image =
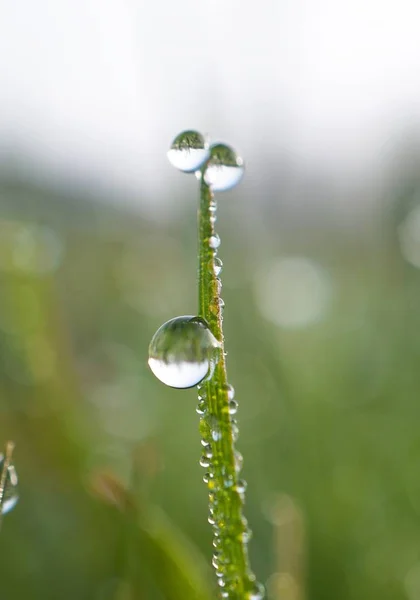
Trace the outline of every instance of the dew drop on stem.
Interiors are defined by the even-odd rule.
[[[210,153],[208,144],[202,134],[193,130],[188,130],[182,132],[174,139],[168,152],[168,158],[172,165],[178,169],[186,173],[195,172],[199,169],[208,158]]]
[[[243,161],[230,146],[223,144],[216,144],[211,146],[210,151],[210,156],[204,168],[204,180],[209,187],[215,192],[228,190],[237,185],[243,176],[244,170]]]
[[[191,316],[181,316],[169,320],[158,329],[150,342],[148,363],[155,376],[165,384],[171,387],[183,389],[193,387],[211,375],[218,355],[220,344],[213,335],[203,318]]]
[[[210,248],[214,250],[220,247],[221,242],[220,238],[218,234],[213,234],[215,235],[210,236],[209,240],[209,244]]]

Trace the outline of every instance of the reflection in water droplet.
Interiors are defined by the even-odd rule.
[[[209,239],[209,244],[210,248],[215,249],[219,248],[221,242],[220,238],[218,234],[213,234]]]
[[[241,158],[237,156],[234,150],[229,146],[222,144],[217,144],[210,147],[210,157],[206,165],[204,173],[204,181],[211,187],[213,191],[225,191],[230,189],[237,185],[242,177],[244,172],[243,162]]]
[[[11,511],[15,507],[17,503],[19,498],[17,490],[18,483],[18,479],[16,471],[13,465],[9,465],[7,472],[4,491],[2,507],[1,513],[5,514]],[[4,461],[4,455],[0,453],[0,473],[2,473]]]
[[[149,348],[149,366],[157,378],[168,386],[176,388],[189,388],[195,386],[212,373],[220,344],[210,331],[204,320],[198,317],[188,316],[182,316],[171,319],[160,327],[152,338]]]
[[[181,133],[175,138],[168,153],[168,158],[172,165],[180,170],[188,173],[197,171],[200,167],[207,159],[210,153],[208,144],[203,135],[196,131],[189,130]]]

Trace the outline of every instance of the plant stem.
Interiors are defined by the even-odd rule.
[[[228,386],[222,325],[222,309],[220,303],[220,281],[214,272],[216,251],[211,248],[209,241],[215,234],[214,227],[216,204],[212,191],[205,182],[202,172],[200,188],[200,203],[198,213],[199,277],[199,316],[206,320],[213,334],[221,344],[217,362],[212,377],[199,386],[200,394],[206,401],[207,409],[201,420],[200,427],[203,437],[203,444],[211,448],[211,457],[208,480],[211,522],[213,522],[215,538],[214,544],[218,552],[214,558],[214,563],[224,597],[239,600],[248,597],[247,592],[251,590],[255,579],[250,569],[247,547],[249,532],[243,513],[243,492],[237,488],[239,471],[234,443],[232,424],[232,417],[229,412]]]

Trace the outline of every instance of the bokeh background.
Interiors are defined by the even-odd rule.
[[[147,369],[147,347],[153,332],[169,317],[196,312],[196,179],[174,171],[165,154],[174,135],[193,127],[234,146],[246,160],[246,176],[238,188],[220,195],[217,229],[220,234],[229,376],[239,402],[240,445],[248,487],[246,513],[254,533],[250,548],[253,566],[272,600],[418,600],[420,596],[420,134],[420,84],[419,7],[415,1],[276,1],[142,2],[138,0],[24,0],[0,5],[0,441],[14,440],[20,499],[15,509],[5,516],[0,536],[0,599],[137,600],[209,599],[214,597],[206,494],[198,461],[200,450],[195,392],[166,389]]]

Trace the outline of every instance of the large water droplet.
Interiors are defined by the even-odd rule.
[[[9,465],[7,471],[3,493],[3,499],[1,513],[5,514],[11,511],[15,507],[17,503],[19,498],[17,490],[18,480],[17,474],[13,465]],[[4,455],[0,453],[0,473],[4,472],[3,471],[4,459]]]
[[[179,134],[174,140],[168,153],[168,158],[172,165],[180,170],[188,173],[197,171],[202,164],[206,161],[210,153],[208,144],[202,134],[196,131],[188,130]]]
[[[207,185],[211,187],[213,191],[226,191],[238,184],[244,173],[243,161],[235,152],[231,147],[223,144],[217,144],[210,147],[210,157],[205,168],[204,175],[204,179]]]
[[[161,326],[152,338],[149,348],[149,366],[157,378],[168,386],[176,388],[189,388],[195,386],[212,373],[220,344],[213,335],[204,320],[198,317],[190,316],[182,316],[171,319]]]

